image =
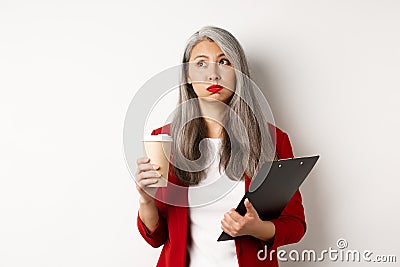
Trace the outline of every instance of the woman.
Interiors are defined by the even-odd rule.
[[[257,172],[261,163],[275,159],[292,158],[293,154],[288,135],[276,127],[266,122],[248,79],[249,71],[243,50],[236,38],[225,30],[215,27],[204,27],[193,35],[189,40],[183,56],[183,84],[180,88],[179,106],[171,124],[166,125],[153,131],[152,134],[166,133],[173,137],[172,160],[168,181],[185,189],[178,192],[169,192],[169,196],[179,197],[183,205],[172,205],[151,196],[143,189],[148,185],[156,182],[158,166],[150,164],[149,158],[141,158],[137,160],[138,169],[136,174],[137,188],[140,194],[140,205],[137,218],[138,231],[148,243],[154,247],[163,246],[157,266],[191,267],[202,266],[278,266],[276,251],[279,246],[297,242],[302,238],[306,230],[306,224],[300,191],[297,191],[279,217],[270,221],[262,221],[249,201],[245,201],[247,212],[243,217],[234,209],[248,188],[252,178]],[[230,188],[221,198],[201,198],[206,194],[196,189],[206,186],[214,185],[217,179]],[[234,237],[240,237],[233,240],[220,242],[216,241],[222,230]],[[259,258],[259,251],[264,250],[267,245],[269,253],[274,250],[265,260]],[[168,194],[168,189],[158,191],[164,193]],[[209,163],[210,155],[215,158]],[[202,149],[205,143],[207,149]]]

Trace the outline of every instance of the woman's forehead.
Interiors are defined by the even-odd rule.
[[[194,59],[201,56],[208,57],[212,56],[213,57],[219,57],[224,55],[223,51],[221,49],[215,42],[207,40],[203,40],[194,46],[191,52],[191,55],[190,59]]]

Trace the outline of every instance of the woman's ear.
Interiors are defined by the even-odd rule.
[[[188,84],[192,84],[192,81],[188,75],[187,82]]]

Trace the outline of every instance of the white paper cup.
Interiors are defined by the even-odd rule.
[[[169,135],[165,134],[161,134],[157,135],[152,135],[144,136],[143,143],[144,152],[149,159],[150,157],[150,163],[159,165],[161,167],[157,171],[162,176],[158,180],[158,182],[154,184],[148,185],[148,187],[166,187],[168,182],[168,176],[169,160],[171,153],[171,146],[173,139]]]

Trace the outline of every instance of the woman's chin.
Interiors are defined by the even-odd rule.
[[[216,100],[220,101],[225,102],[226,98],[226,95],[222,94],[218,92],[216,92],[202,97],[200,97],[201,99],[210,100]]]

